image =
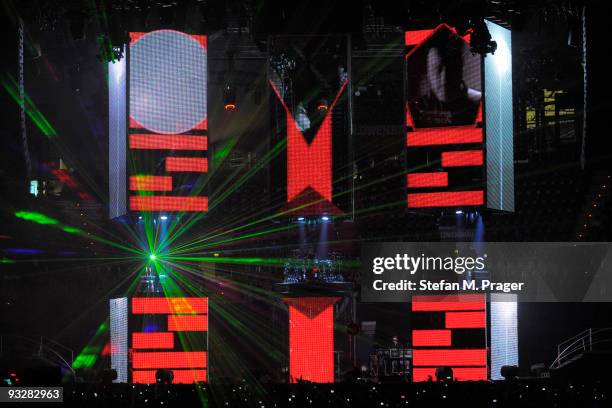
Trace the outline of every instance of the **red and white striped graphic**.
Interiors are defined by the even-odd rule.
[[[186,190],[182,182],[186,176],[197,176],[208,171],[208,161],[205,155],[208,148],[208,121],[205,104],[206,94],[202,99],[203,103],[193,104],[194,93],[206,93],[206,84],[200,89],[192,89],[187,86],[181,86],[181,81],[176,78],[184,68],[206,67],[207,39],[206,35],[191,35],[171,30],[160,30],[147,33],[130,32],[130,48],[133,52],[135,47],[146,48],[141,54],[147,56],[137,59],[130,53],[130,82],[133,76],[132,72],[139,73],[138,89],[129,88],[130,111],[135,105],[137,112],[129,111],[128,153],[132,156],[130,163],[134,168],[129,180],[130,184],[129,211],[180,212],[202,212],[208,210],[208,197]],[[166,125],[159,128],[146,123],[155,123],[155,113],[160,111],[168,116],[157,120]],[[179,46],[168,41],[179,38]],[[165,109],[168,104],[177,109]],[[175,128],[174,132],[168,132],[166,128]],[[160,155],[164,160],[157,166]],[[151,152],[150,156],[145,156],[147,151]],[[161,91],[168,88],[167,94]],[[202,75],[206,78],[206,70]]]
[[[444,327],[412,329],[413,361],[413,382],[426,381],[430,379],[435,380],[435,368],[447,366],[453,368],[453,377],[458,381],[487,380],[487,353],[486,344],[474,344],[473,348],[460,347],[453,343],[453,336],[462,330],[483,330],[482,339],[486,328],[486,304],[484,295],[476,294],[438,296],[432,295],[416,296],[412,297],[412,313],[424,313],[443,314]]]
[[[184,350],[191,345],[187,342],[181,341],[181,336],[187,333],[202,333],[202,340],[208,333],[208,298],[168,297],[136,297],[131,299],[132,303],[131,315],[166,315],[167,326],[156,332],[144,332],[132,331],[131,336],[132,359],[131,363],[132,381],[136,383],[154,383],[156,369],[168,369],[173,371],[174,375],[173,383],[189,383],[206,381],[208,350]]]

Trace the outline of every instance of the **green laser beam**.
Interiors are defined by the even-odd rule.
[[[26,94],[22,100],[19,94],[19,90],[17,82],[13,76],[5,72],[0,78],[0,82],[7,92],[20,107],[24,110],[27,115],[41,131],[46,136],[50,138],[57,136],[57,132],[36,106],[32,100]]]

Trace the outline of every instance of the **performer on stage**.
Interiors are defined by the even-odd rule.
[[[392,342],[391,347],[394,348],[398,348],[400,347],[399,338],[397,335],[394,335],[392,338]]]

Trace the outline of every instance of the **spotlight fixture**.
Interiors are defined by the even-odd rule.
[[[155,254],[153,253],[149,255],[149,259],[152,261],[155,261],[157,258]]]
[[[328,101],[325,99],[320,99],[317,104],[317,110],[320,111],[327,111],[328,109]]]
[[[164,215],[160,216],[160,218],[163,222],[164,221],[168,219],[168,217],[169,216]]]
[[[330,220],[330,217],[326,216],[322,216],[321,219],[321,220],[325,222]]]
[[[440,366],[442,367],[437,367],[435,371],[436,378],[438,382],[452,382],[453,380],[453,370],[451,367],[445,366]]]
[[[500,373],[504,378],[506,380],[512,380],[517,378],[519,373],[519,370],[517,366],[509,365],[505,365],[500,368]]]
[[[174,378],[174,374],[172,370],[166,369],[157,369],[155,375],[157,384],[165,384],[167,385],[172,384]]]
[[[298,217],[297,220],[300,221],[304,221],[305,219],[305,217]]]
[[[458,210],[455,211],[456,216],[457,215],[461,215],[463,214],[463,210],[458,209]]]
[[[227,111],[232,111],[236,110],[237,106],[236,103],[236,96],[235,89],[232,83],[231,82],[227,82],[224,88],[224,109]]]

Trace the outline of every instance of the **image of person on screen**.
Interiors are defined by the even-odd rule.
[[[473,124],[481,101],[481,92],[466,85],[465,77],[476,78],[478,83],[480,78],[479,64],[471,64],[466,68],[464,58],[480,58],[476,56],[465,57],[467,43],[455,34],[448,31],[443,31],[430,40],[419,53],[420,65],[420,75],[416,76],[409,73],[409,87],[415,83],[420,83],[420,94],[412,98],[410,105],[411,113],[417,127],[429,127],[467,125]]]

